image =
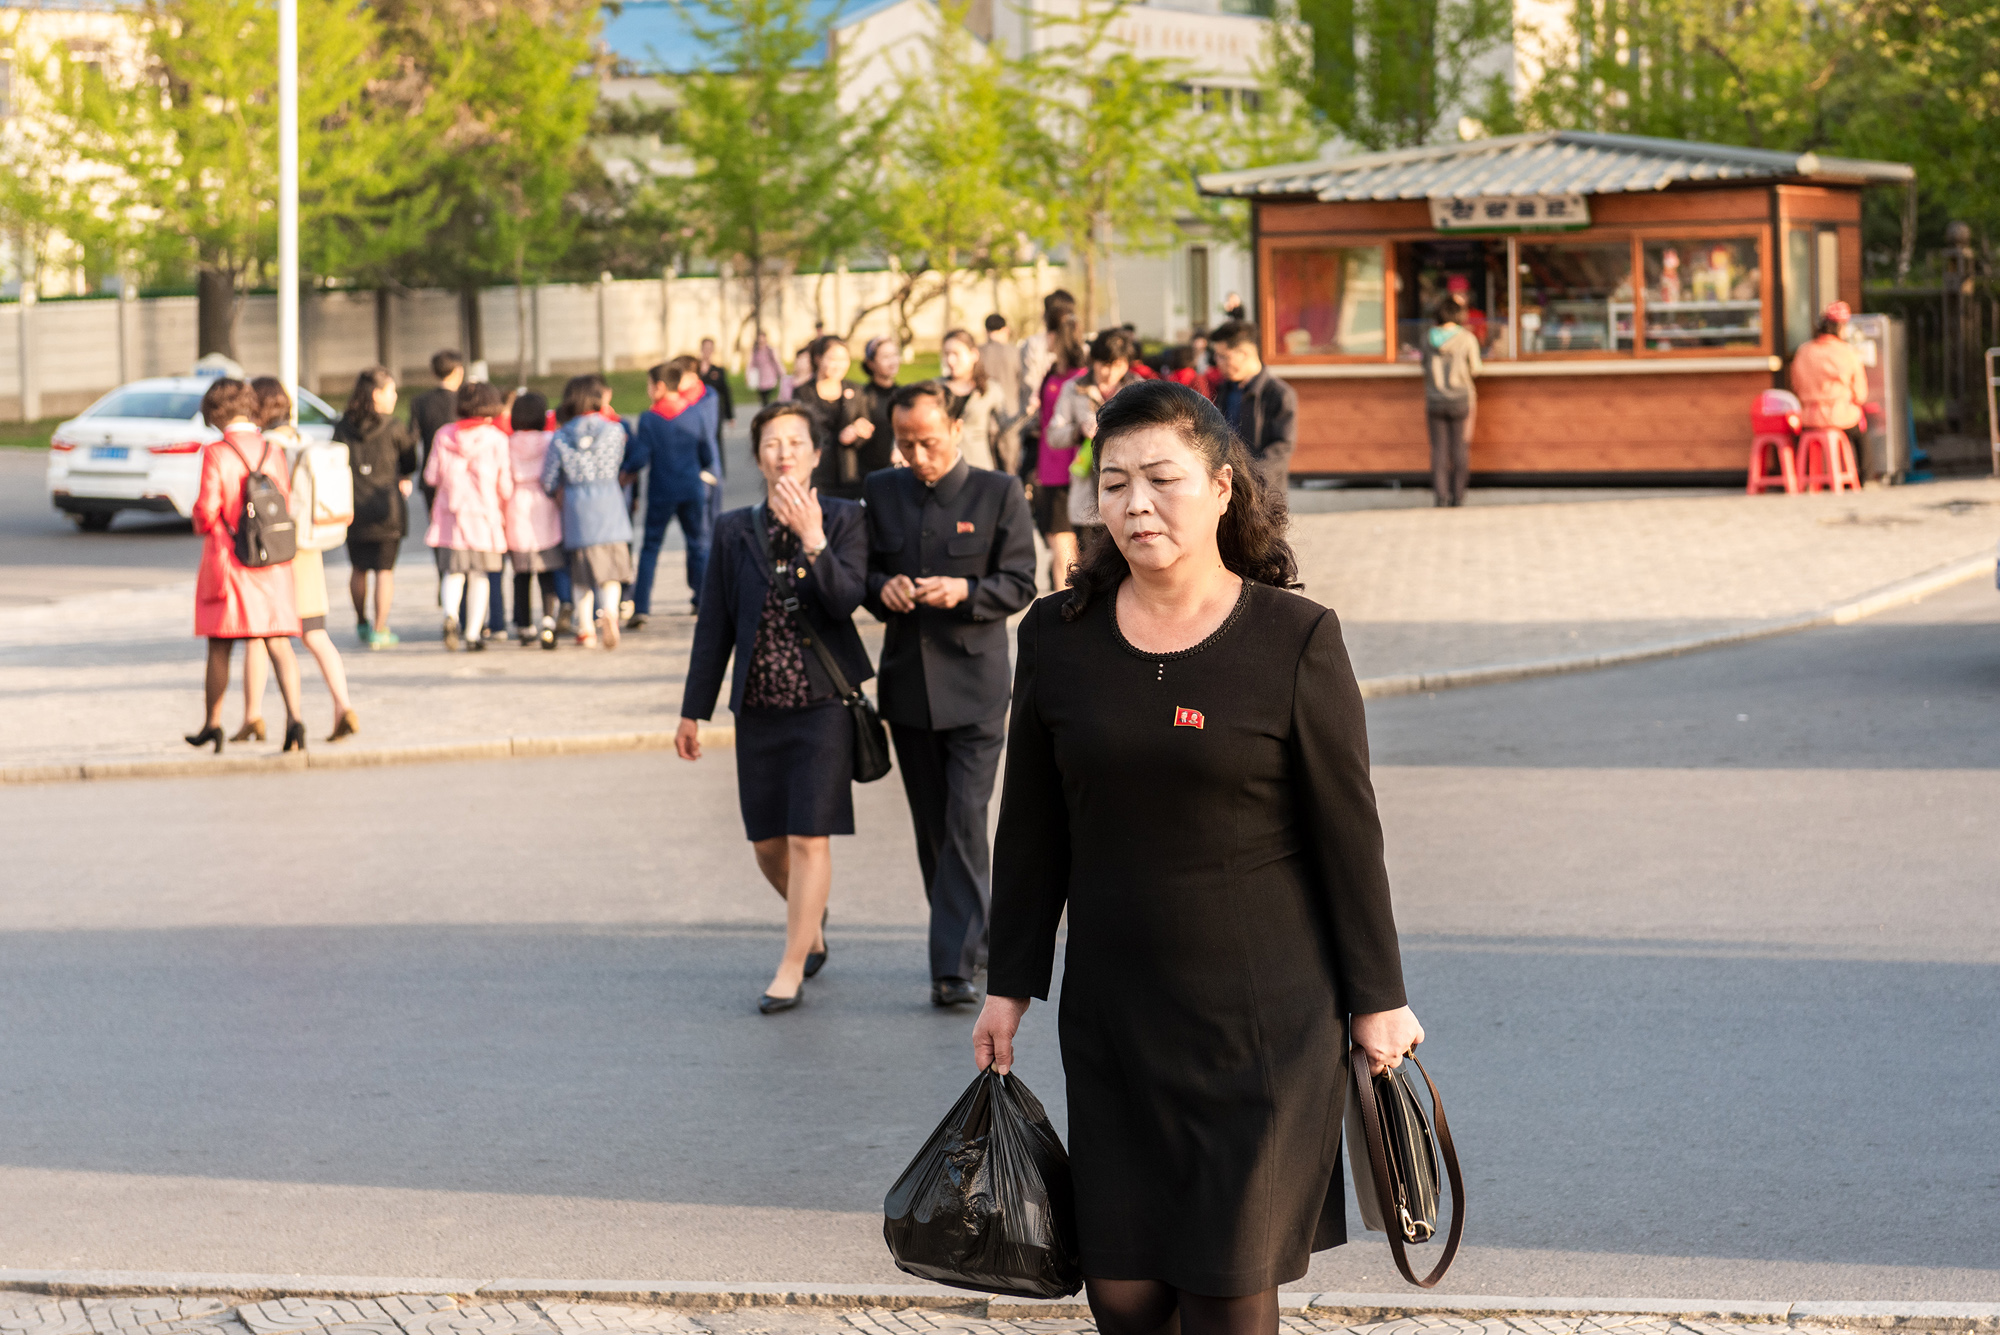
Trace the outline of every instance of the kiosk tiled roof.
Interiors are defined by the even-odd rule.
[[[1548,131],[1199,176],[1202,193],[1218,196],[1312,198],[1325,202],[1342,202],[1569,194],[1592,195],[1652,191],[1687,183],[1789,179],[1871,184],[1909,182],[1914,169],[1904,164],[1634,136],[1573,131]]]

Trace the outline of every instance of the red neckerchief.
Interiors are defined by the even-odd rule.
[[[558,429],[560,425],[555,412],[552,408],[545,413],[545,419],[543,429],[549,431],[554,431]]]
[[[706,392],[706,386],[698,383],[693,389],[684,393],[677,391],[668,393],[653,402],[648,410],[669,422],[699,402]]]

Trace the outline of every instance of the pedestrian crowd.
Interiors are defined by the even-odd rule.
[[[1009,1072],[1023,1015],[1052,990],[1059,927],[1069,922],[1061,1017],[1078,1256],[1093,1316],[1105,1335],[1276,1335],[1278,1287],[1305,1274],[1311,1253],[1345,1241],[1340,1134],[1350,1072],[1383,1074],[1424,1038],[1405,993],[1359,692],[1334,613],[1299,594],[1284,494],[1297,433],[1295,396],[1261,365],[1257,329],[1242,317],[1148,359],[1130,328],[1082,331],[1075,300],[1058,291],[1044,301],[1043,327],[1015,346],[1002,317],[944,335],[937,377],[898,384],[903,349],[888,337],[864,345],[857,378],[846,342],[821,334],[785,370],[761,335],[747,365],[759,403],[748,436],[764,499],[717,515],[729,394],[711,349],[652,368],[646,412],[622,419],[601,376],[571,378],[557,403],[469,378],[461,358],[442,352],[404,427],[388,370],[363,372],[335,434],[350,469],[338,485],[288,430],[282,391],[220,379],[201,408],[222,439],[205,448],[197,529],[206,535],[195,628],[209,640],[206,722],[190,743],[223,746],[220,715],[235,639],[275,671],[287,711],[285,747],[305,744],[292,637],[305,637],[353,734],[318,554],[343,531],[363,644],[388,646],[397,549],[409,528],[408,496],[423,488],[445,647],[475,652],[505,632],[500,600],[509,566],[520,642],[604,646],[645,625],[667,525],[682,526],[695,625],[673,745],[681,760],[702,760],[701,727],[728,693],[742,824],[758,871],[785,903],[785,945],[755,1005],[766,1016],[796,1011],[828,961],[833,837],[855,833],[853,786],[899,770],[929,910],[929,1002],[940,1009],[982,1004],[971,1041],[981,1071]],[[1434,342],[1431,411],[1449,456],[1463,437],[1459,379],[1475,369],[1451,332]],[[863,607],[885,627],[880,663],[872,663],[854,618]],[[1050,548],[1049,594],[1038,601],[1037,530]],[[987,835],[995,783],[1003,788],[997,835]]]

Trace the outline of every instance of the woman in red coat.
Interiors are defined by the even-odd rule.
[[[223,439],[204,447],[199,493],[193,512],[194,531],[207,535],[196,586],[195,633],[208,639],[205,727],[185,740],[195,747],[212,744],[217,754],[223,750],[222,704],[229,682],[233,641],[262,639],[274,666],[288,716],[283,750],[305,747],[298,669],[289,638],[301,633],[290,563],[253,568],[239,563],[234,552],[235,530],[242,512],[244,484],[253,468],[264,473],[289,498],[285,455],[267,444],[256,425],[260,403],[252,388],[239,380],[223,378],[208,387],[201,404],[204,421],[222,431]]]

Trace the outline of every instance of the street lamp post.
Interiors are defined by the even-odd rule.
[[[279,345],[278,376],[293,404],[293,423],[297,421],[298,383],[300,355],[299,330],[299,263],[298,240],[299,210],[299,124],[298,117],[297,0],[278,0],[279,123],[278,332]]]

